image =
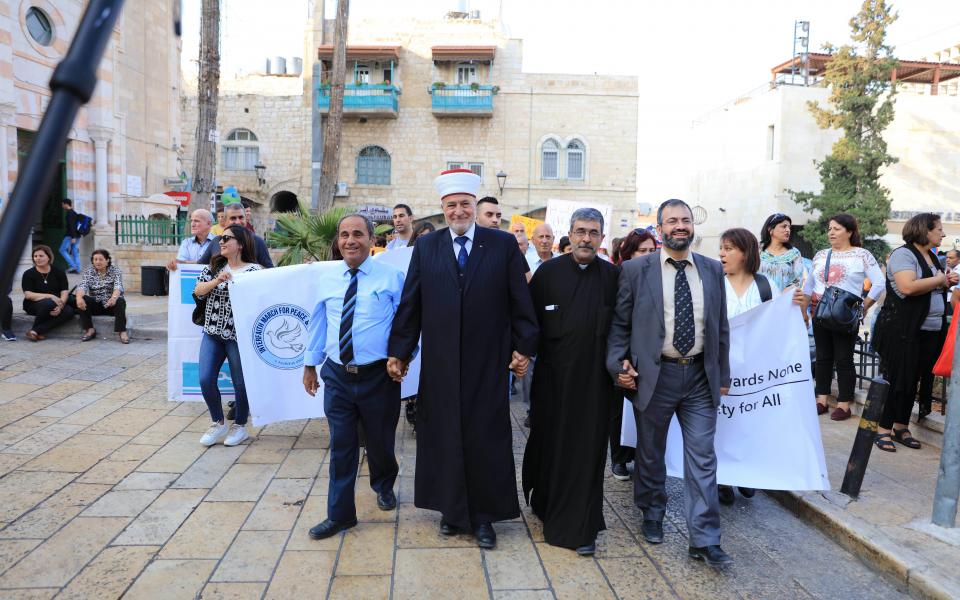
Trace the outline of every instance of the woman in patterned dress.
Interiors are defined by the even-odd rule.
[[[800,251],[790,244],[792,222],[789,216],[782,213],[775,213],[767,218],[761,230],[760,239],[760,273],[764,275],[780,289],[785,290],[791,286],[803,287],[804,268]]]
[[[247,439],[246,423],[249,415],[249,410],[230,300],[230,283],[234,275],[262,269],[255,259],[255,242],[249,231],[241,225],[230,225],[218,239],[220,254],[211,259],[211,264],[203,269],[194,290],[194,296],[207,299],[204,317],[204,331],[199,352],[199,374],[201,391],[212,417],[212,425],[201,438],[201,445],[212,446],[222,439],[225,446],[235,446]],[[230,374],[235,392],[235,422],[228,426],[225,421],[218,381],[224,359],[229,362]]]

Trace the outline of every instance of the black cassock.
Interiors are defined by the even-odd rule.
[[[531,430],[524,455],[522,476],[524,495],[536,515],[544,522],[544,540],[553,545],[574,549],[594,542],[597,532],[605,529],[602,495],[611,410],[620,410],[622,402],[605,367],[607,337],[616,297],[619,268],[599,258],[582,270],[569,253],[540,265],[529,286],[540,327],[540,335],[531,393]]]
[[[530,357],[536,350],[537,325],[524,273],[529,270],[513,236],[506,232],[476,226],[472,246],[463,275],[458,272],[450,229],[444,228],[416,240],[400,304],[393,322],[388,350],[390,356],[409,359],[422,333],[422,356],[417,419],[417,451],[414,500],[417,507],[439,511],[446,522],[466,530],[480,523],[512,519],[519,516],[509,408],[509,365],[514,349]]]

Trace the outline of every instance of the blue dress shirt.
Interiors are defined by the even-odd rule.
[[[354,363],[364,365],[388,358],[387,347],[393,319],[400,301],[406,274],[392,266],[367,258],[359,267],[357,286],[356,307],[353,319],[353,339]],[[344,298],[351,279],[348,266],[342,261],[338,268],[328,270],[316,283],[320,293],[320,299],[312,311],[308,332],[308,345],[304,355],[304,365],[309,366],[318,366],[328,359],[340,364],[339,333]]]
[[[179,248],[177,256],[177,260],[187,262],[197,262],[213,241],[214,237],[212,233],[208,233],[206,238],[201,243],[197,239],[195,235],[183,240]]]

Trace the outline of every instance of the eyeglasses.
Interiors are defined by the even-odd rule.
[[[224,235],[222,235],[219,240],[219,244],[224,244],[230,241],[230,240],[234,240],[238,239],[234,236]]]
[[[588,236],[594,239],[598,239],[602,237],[602,232],[598,230],[588,230],[580,228],[575,230],[571,231],[571,235],[582,238]]]

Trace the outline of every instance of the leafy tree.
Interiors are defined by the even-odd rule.
[[[277,229],[267,233],[267,240],[271,246],[286,248],[285,252],[278,261],[278,266],[284,266],[332,259],[333,249],[337,236],[337,223],[348,211],[343,208],[335,208],[322,213],[313,213],[308,205],[301,201],[297,212],[285,213],[277,216]]]
[[[834,144],[831,154],[817,164],[823,189],[820,193],[788,191],[796,202],[808,212],[818,214],[816,220],[810,220],[800,234],[816,248],[827,247],[826,226],[831,215],[843,212],[854,215],[859,221],[864,244],[874,255],[882,258],[887,250],[886,242],[878,238],[887,233],[885,222],[890,214],[891,202],[888,189],[880,184],[880,169],[898,161],[888,153],[882,133],[894,118],[895,83],[891,81],[891,73],[897,66],[892,47],[886,44],[887,29],[898,17],[884,0],[864,0],[860,10],[850,21],[852,43],[836,48],[828,44],[824,48],[833,56],[826,66],[824,82],[830,89],[829,106],[822,106],[817,102],[808,102],[809,109],[822,129],[841,129],[844,136]]]

